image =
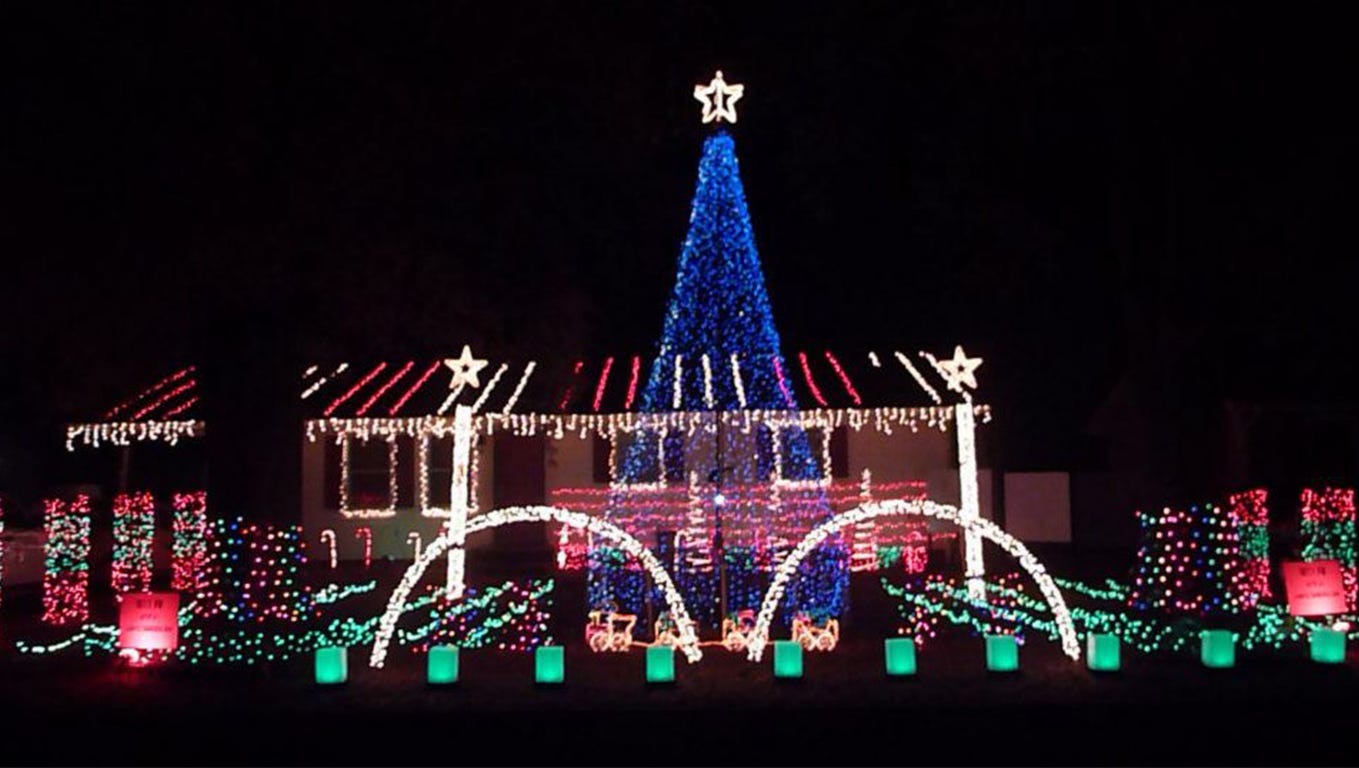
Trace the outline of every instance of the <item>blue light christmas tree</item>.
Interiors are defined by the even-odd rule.
[[[732,136],[720,128],[705,140],[689,222],[657,352],[640,399],[641,413],[712,412],[714,418],[704,421],[716,438],[673,434],[661,427],[636,430],[624,448],[615,486],[615,503],[642,484],[656,481],[702,491],[691,507],[703,509],[705,536],[697,546],[692,535],[670,546],[661,534],[656,549],[673,573],[693,617],[700,622],[717,623],[721,605],[730,614],[758,608],[773,560],[759,557],[751,541],[763,542],[778,525],[776,518],[795,518],[792,528],[804,531],[832,514],[821,484],[809,482],[774,493],[777,505],[769,504],[773,465],[782,481],[817,481],[824,476],[807,433],[798,426],[759,427],[754,451],[722,451],[734,439],[723,436],[720,412],[742,410],[795,412],[798,407],[783,358],[747,208]],[[803,563],[784,600],[785,620],[798,613],[822,619],[843,612],[847,594],[847,549],[835,538]],[[639,575],[606,550],[598,549],[590,556],[589,597],[592,606],[641,613],[646,592]],[[657,529],[684,527],[672,505],[670,510],[642,509],[639,515],[664,520]],[[691,475],[695,443],[707,438],[717,457],[697,458],[702,471]],[[614,505],[607,514],[625,528],[639,516],[635,499],[625,515]],[[722,114],[734,122],[734,110]]]

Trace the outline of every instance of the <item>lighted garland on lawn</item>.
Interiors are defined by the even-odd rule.
[[[523,585],[509,580],[502,585],[466,590],[462,599],[450,603],[440,595],[431,608],[431,622],[422,632],[407,635],[407,642],[415,643],[415,637],[427,636],[428,640],[417,646],[416,650],[427,651],[431,645],[452,645],[465,649],[493,647],[500,650],[523,651],[553,643],[548,626],[554,583],[552,579],[534,579]]]
[[[1327,488],[1320,493],[1305,488],[1301,494],[1302,517],[1301,532],[1305,541],[1302,552],[1303,560],[1336,560],[1340,564],[1347,602],[1347,609],[1352,613],[1356,608],[1356,515],[1354,501],[1354,488]]]
[[[111,584],[115,592],[121,594],[147,591],[150,587],[152,574],[152,547],[155,531],[154,502],[152,494],[144,492],[118,494],[113,501],[113,539]]]

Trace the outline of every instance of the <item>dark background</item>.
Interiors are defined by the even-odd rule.
[[[1218,3],[827,3],[805,10],[712,3],[436,3],[346,7],[331,3],[8,5],[1,8],[4,206],[0,284],[0,490],[25,500],[89,471],[60,452],[62,422],[95,418],[119,399],[189,362],[201,366],[219,476],[249,477],[296,460],[296,380],[307,363],[452,355],[464,342],[494,357],[648,353],[658,335],[705,134],[691,90],[718,68],[747,88],[734,134],[776,318],[787,348],[949,350],[956,341],[985,358],[981,394],[998,412],[992,462],[1007,468],[1107,468],[1109,448],[1087,427],[1116,392],[1145,427],[1138,443],[1181,492],[1195,491],[1209,414],[1225,399],[1352,404],[1354,254],[1349,183],[1354,157],[1352,28],[1335,5]],[[246,505],[276,492],[289,475],[242,496]]]

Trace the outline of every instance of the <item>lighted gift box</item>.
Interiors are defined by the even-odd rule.
[[[669,683],[675,681],[675,668],[674,649],[669,646],[661,646],[648,647],[645,655],[646,663],[646,682],[651,683]]]
[[[317,649],[315,655],[315,679],[318,684],[328,685],[345,683],[347,679],[347,648],[341,647],[323,647]]]
[[[560,646],[540,646],[535,651],[535,682],[542,684],[560,684],[564,682],[564,648]]]
[[[434,646],[428,651],[427,670],[427,683],[439,685],[457,683],[459,675],[459,649],[455,646]]]
[[[802,674],[802,661],[803,649],[799,643],[791,641],[775,641],[774,646],[774,673],[776,678],[800,678]]]
[[[890,638],[885,640],[885,651],[886,671],[889,676],[908,676],[916,673],[916,648],[914,640],[910,638]]]
[[[996,672],[1009,672],[1016,671],[1019,666],[1019,656],[1016,638],[1011,635],[986,635],[986,658],[988,670]]]
[[[1203,666],[1211,668],[1229,668],[1234,666],[1235,660],[1235,634],[1228,630],[1216,629],[1214,630],[1202,630],[1201,635],[1201,659]]]
[[[1337,629],[1325,628],[1317,628],[1310,633],[1309,642],[1311,659],[1316,662],[1327,664],[1339,664],[1344,662],[1346,649],[1346,633]]]
[[[1086,661],[1089,669],[1095,671],[1117,671],[1120,667],[1120,640],[1117,635],[1092,633],[1087,636],[1086,643]]]

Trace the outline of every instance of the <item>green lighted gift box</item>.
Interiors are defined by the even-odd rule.
[[[1339,664],[1345,662],[1346,642],[1346,633],[1337,629],[1325,628],[1317,628],[1310,633],[1309,641],[1311,658],[1314,662],[1328,664]]]
[[[1203,666],[1211,668],[1229,668],[1235,665],[1235,634],[1228,630],[1217,629],[1215,630],[1202,630],[1201,635],[1201,659]]]
[[[535,682],[542,684],[560,684],[564,682],[564,648],[560,646],[540,646],[535,651]]]
[[[347,649],[343,647],[323,647],[317,649],[315,655],[315,677],[316,683],[325,685],[345,683],[347,679]]]
[[[802,648],[799,643],[791,641],[775,641],[774,646],[774,673],[776,678],[800,678],[802,674]]]
[[[670,683],[675,681],[675,667],[674,648],[667,646],[653,646],[646,649],[646,682],[651,683]]]
[[[457,683],[459,675],[459,649],[455,646],[435,646],[430,648],[428,655],[427,668],[427,683],[440,685]]]
[[[1120,667],[1120,641],[1118,635],[1093,633],[1087,636],[1086,646],[1086,658],[1088,669],[1095,671],[1117,671]]]
[[[889,676],[908,676],[916,673],[916,647],[913,638],[890,638],[885,640],[885,649],[886,671]]]
[[[988,670],[998,672],[1009,672],[1016,671],[1019,666],[1019,659],[1018,646],[1015,637],[1010,635],[986,635],[986,658]]]

